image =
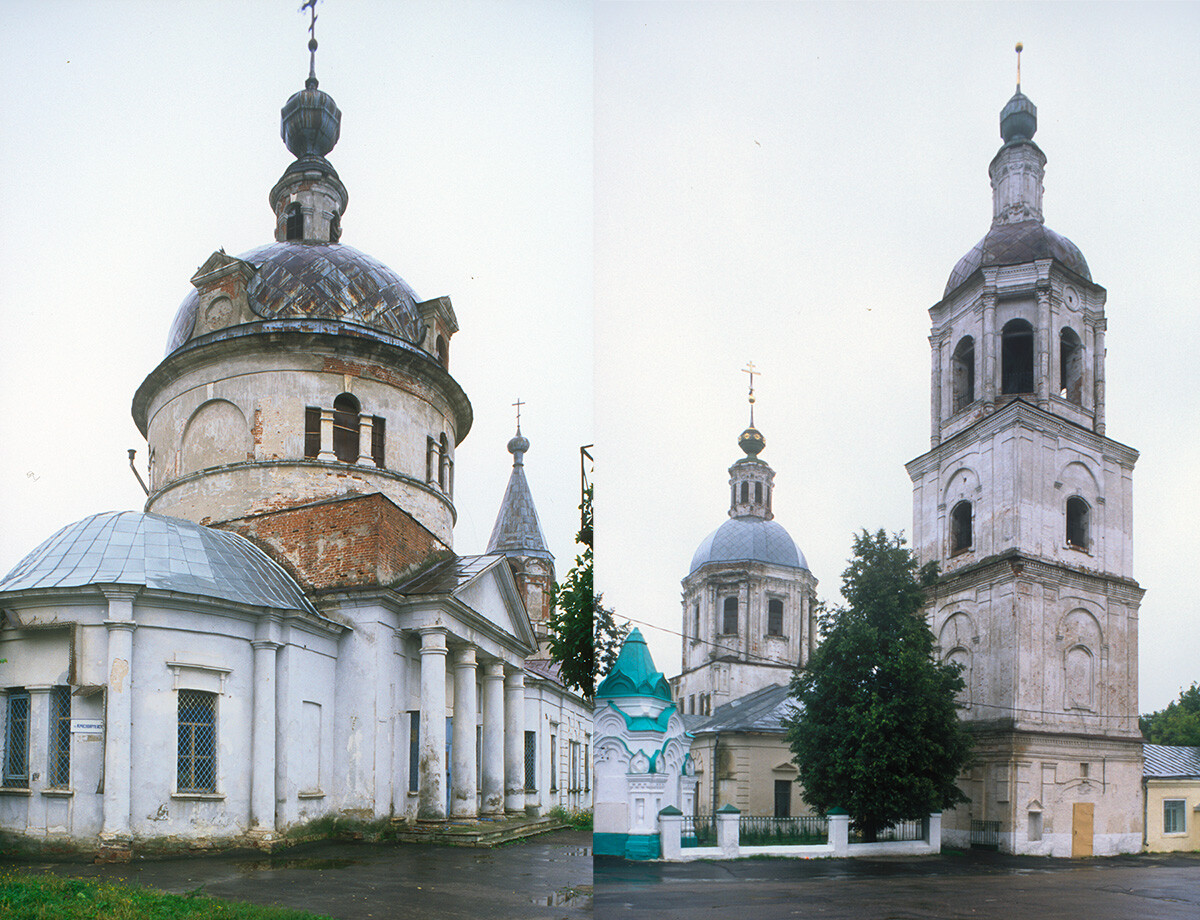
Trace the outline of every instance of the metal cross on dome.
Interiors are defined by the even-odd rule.
[[[520,433],[520,422],[521,406],[527,404],[519,398],[512,405],[516,407],[516,416],[517,432]]]
[[[310,78],[315,80],[315,55],[318,45],[315,35],[315,23],[318,17],[315,8],[318,0],[305,0],[299,11],[303,13],[306,9],[309,11],[311,16],[309,28],[310,36],[308,44],[308,48],[310,52]]]
[[[758,371],[752,361],[748,361],[747,366],[741,370],[749,375],[749,387],[748,400],[750,407],[750,427],[754,427],[754,417],[753,412],[755,400],[754,393],[754,377],[757,375],[761,376],[761,371]]]

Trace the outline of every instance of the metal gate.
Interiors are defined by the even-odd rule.
[[[997,820],[984,820],[972,819],[970,825],[970,842],[972,847],[999,849],[1001,834],[1001,822]]]

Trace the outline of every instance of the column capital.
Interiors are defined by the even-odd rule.
[[[477,667],[476,651],[473,646],[464,646],[455,650],[455,668],[469,668],[473,669]]]
[[[126,631],[131,633],[137,628],[137,624],[131,620],[110,620],[106,619],[103,623],[109,633],[122,631]]]
[[[281,643],[267,639],[253,639],[250,643],[253,649],[257,650],[264,649],[275,651],[282,647]]]
[[[428,627],[419,630],[421,641],[421,653],[443,654],[447,652],[446,640],[447,634],[445,629],[438,627]]]
[[[493,659],[482,662],[482,677],[486,680],[504,680],[504,665],[502,661]]]
[[[141,591],[141,587],[134,585],[105,584],[97,586],[109,601],[127,601],[132,602]]]
[[[523,668],[517,668],[510,670],[506,669],[505,678],[505,685],[514,689],[524,686],[524,681],[525,673]]]

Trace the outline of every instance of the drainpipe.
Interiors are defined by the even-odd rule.
[[[147,496],[150,494],[147,485],[136,468],[134,462],[136,454],[136,449],[128,449],[129,464],[131,469]]]
[[[712,777],[711,781],[712,787],[712,813],[715,822],[718,806],[718,773],[720,732],[716,732],[714,739],[713,753],[711,771]]]

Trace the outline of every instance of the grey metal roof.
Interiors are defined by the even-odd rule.
[[[1149,778],[1200,777],[1200,747],[1188,746],[1166,746],[1147,743],[1143,745],[1144,755],[1143,778]]]
[[[401,585],[396,589],[401,593],[407,595],[432,595],[451,594],[468,583],[486,569],[504,557],[497,554],[492,555],[454,556],[427,569]]]
[[[1009,224],[994,224],[985,236],[957,263],[948,280],[943,296],[947,296],[977,270],[983,266],[1020,264],[1040,259],[1053,258],[1088,281],[1092,280],[1087,263],[1078,247],[1068,239],[1046,227],[1039,220],[1028,220]]]
[[[783,721],[791,716],[797,705],[790,695],[788,685],[774,685],[759,690],[719,706],[710,717],[686,725],[691,733],[742,732],[782,733],[786,730]]]
[[[552,555],[547,549],[532,495],[523,470],[523,455],[530,443],[518,432],[517,436],[510,440],[508,448],[514,455],[513,468],[487,548],[487,552],[534,556],[553,559]]]
[[[258,269],[247,289],[251,309],[263,319],[333,319],[377,329],[411,342],[416,340],[419,321],[415,292],[403,279],[377,260],[351,247],[339,243],[273,242],[237,257]],[[170,354],[185,343],[191,335],[199,302],[198,294],[194,289],[183,300],[169,332],[166,354]]]
[[[778,522],[748,516],[729,519],[704,539],[694,554],[688,574],[708,563],[744,561],[761,562],[804,569],[808,568],[806,560],[784,528]]]
[[[176,518],[130,511],[98,513],[61,529],[27,556],[0,581],[0,592],[113,584],[139,586],[225,600],[246,605],[317,612],[287,572],[245,537]]]

